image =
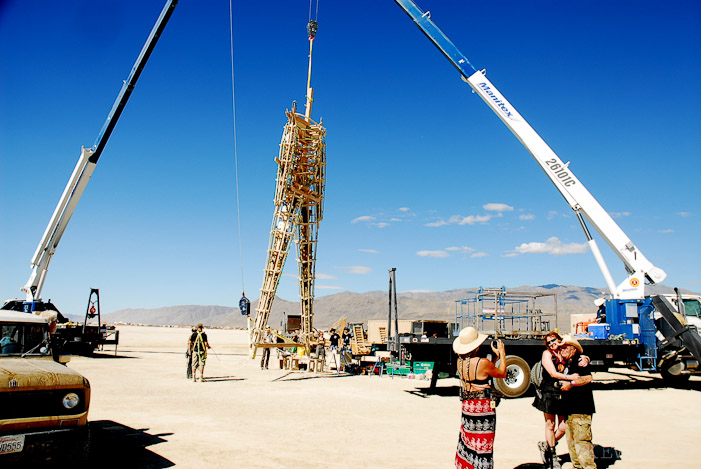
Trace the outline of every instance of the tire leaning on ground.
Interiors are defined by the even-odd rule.
[[[494,388],[506,397],[511,398],[519,397],[526,393],[530,385],[531,374],[529,365],[525,360],[520,357],[513,355],[506,355],[506,377],[502,379],[494,379]],[[498,360],[495,366],[499,366],[501,360]]]

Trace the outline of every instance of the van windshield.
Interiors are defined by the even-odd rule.
[[[0,356],[19,356],[26,354],[31,356],[48,354],[48,329],[45,325],[39,324],[15,323],[0,323]]]

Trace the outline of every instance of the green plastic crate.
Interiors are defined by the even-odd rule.
[[[411,367],[407,365],[389,364],[385,364],[385,373],[404,376],[411,373]]]
[[[425,374],[428,370],[433,370],[434,366],[434,362],[418,362],[418,361],[413,363],[413,372],[416,374]]]

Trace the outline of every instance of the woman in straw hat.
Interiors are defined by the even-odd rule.
[[[467,327],[460,331],[459,337],[454,340],[453,349],[458,356],[458,371],[461,381],[461,390],[462,412],[461,427],[455,460],[455,468],[464,469],[484,468],[489,469],[493,468],[493,446],[495,434],[496,414],[489,377],[504,378],[506,374],[506,365],[504,345],[501,340],[496,341],[497,347],[492,344],[492,350],[501,361],[497,368],[492,361],[478,356],[479,347],[488,336],[480,333],[475,328]]]

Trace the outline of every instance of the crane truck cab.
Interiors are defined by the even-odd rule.
[[[0,313],[0,466],[29,459],[54,460],[68,458],[73,461],[87,459],[90,437],[87,419],[91,393],[90,384],[86,378],[66,366],[67,357],[53,353],[48,320],[38,315],[2,309]]]
[[[696,327],[697,331],[701,334],[701,296],[693,294],[680,294],[682,295],[665,294],[664,296],[673,304],[677,312],[683,319],[683,323]],[[680,312],[679,303],[678,305],[680,297],[684,306]]]

